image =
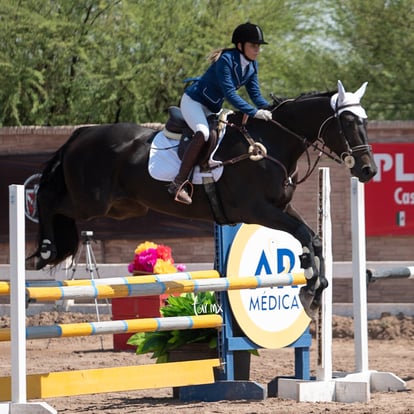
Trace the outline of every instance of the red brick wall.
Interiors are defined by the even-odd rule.
[[[333,251],[334,261],[350,261],[352,252],[350,221],[350,177],[346,168],[328,160],[320,163],[321,166],[330,168],[331,184],[331,197],[333,236]],[[20,128],[0,128],[0,155],[13,154],[52,152],[65,142],[74,127],[22,127]],[[414,261],[413,252],[414,236],[406,237],[368,237],[366,257],[370,261]],[[212,262],[215,254],[213,238],[199,238],[195,237],[190,239],[185,239],[185,243],[179,239],[170,239],[166,241],[173,249],[175,259],[179,262]],[[414,142],[414,122],[387,121],[379,122],[369,122],[369,135],[371,143],[380,142]],[[296,192],[294,205],[312,227],[316,229],[317,211],[316,212],[318,179],[316,171],[307,181],[299,186]],[[99,242],[93,247],[98,262],[107,263],[128,262],[136,245],[143,240],[131,241],[115,239],[111,241]],[[8,246],[0,246],[0,263],[8,263]],[[302,172],[306,169],[306,163],[304,158],[299,166]],[[32,246],[28,245],[27,252],[31,252]]]

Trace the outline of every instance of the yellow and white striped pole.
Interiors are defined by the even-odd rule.
[[[78,286],[48,287],[31,287],[25,289],[29,300],[48,301],[75,299],[81,298],[86,299],[92,298],[96,299],[150,296],[155,295],[181,293],[215,291],[222,291],[283,286],[301,285],[307,283],[303,273],[288,274],[259,276],[233,277],[226,277],[210,279],[192,280],[179,280],[164,282],[158,282],[138,284],[110,285]]]
[[[206,315],[155,318],[130,319],[126,320],[107,321],[83,323],[59,324],[47,326],[34,326],[26,328],[26,339],[38,339],[67,337],[88,336],[107,334],[146,332],[153,332],[175,330],[197,329],[208,328],[219,328],[223,322],[222,316],[218,314],[210,314]],[[10,328],[2,328],[0,331],[0,341],[10,341]]]

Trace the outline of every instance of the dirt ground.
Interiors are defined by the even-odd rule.
[[[200,412],[204,414],[216,413],[269,414],[281,413],[285,414],[302,413],[355,413],[359,414],[376,413],[414,413],[414,318],[401,315],[396,317],[384,315],[381,319],[369,321],[369,368],[373,370],[391,372],[407,382],[406,390],[398,392],[372,393],[370,403],[303,403],[277,398],[268,398],[263,401],[247,401],[242,399],[235,401],[224,401],[209,403],[200,402],[184,403],[172,397],[172,389],[168,388],[140,391],[98,394],[63,398],[50,398],[45,401],[60,413],[92,413],[122,414],[142,412],[160,413],[171,412],[179,412],[185,414]],[[30,340],[27,344],[27,368],[29,373],[121,366],[153,363],[148,354],[137,356],[132,352],[122,351],[114,352],[112,335],[101,336],[38,340]],[[275,377],[283,375],[293,375],[294,357],[292,348],[278,350],[260,350],[260,357],[252,357],[250,379],[265,385]],[[333,371],[354,371],[354,360],[353,323],[351,318],[333,317]],[[93,321],[94,315],[52,312],[28,318],[29,325]],[[0,342],[0,376],[10,375],[10,342]],[[9,320],[3,316],[0,320],[0,327],[8,326]],[[312,375],[315,368],[315,352],[311,352]]]

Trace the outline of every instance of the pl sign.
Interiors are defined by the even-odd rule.
[[[373,144],[373,148],[374,158],[378,167],[378,172],[371,182],[365,184],[365,208],[366,234],[369,236],[406,235],[414,235],[414,143],[401,143],[381,144]]]

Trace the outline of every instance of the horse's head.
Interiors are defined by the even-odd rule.
[[[374,160],[368,140],[367,133],[367,115],[360,101],[366,90],[367,81],[355,92],[346,92],[341,82],[342,81],[338,81],[338,92],[333,95],[330,102],[334,115],[338,122],[327,125],[326,132],[323,137],[326,144],[344,163],[350,170],[351,174],[359,179],[360,182],[368,182],[377,172],[377,167]],[[338,126],[340,134],[338,136]]]

